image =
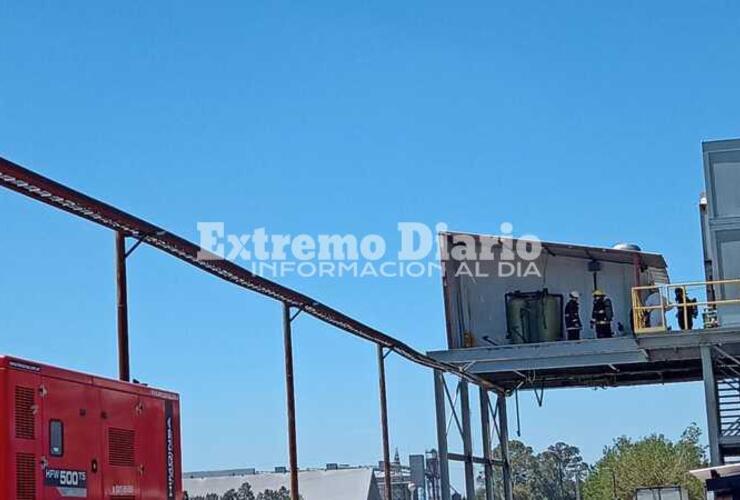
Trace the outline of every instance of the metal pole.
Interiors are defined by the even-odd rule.
[[[509,451],[508,442],[509,442],[506,398],[505,394],[499,394],[497,400],[499,420],[499,429],[500,447],[503,464],[503,474],[504,500],[513,500],[513,490],[512,473],[509,458]]]
[[[707,416],[707,426],[709,443],[711,466],[717,466],[722,465],[722,459],[719,441],[720,435],[718,401],[715,380],[711,349],[709,346],[700,346],[702,364],[702,368],[705,392],[705,401]]]
[[[465,480],[466,498],[471,499],[475,499],[475,475],[473,459],[472,431],[470,411],[469,388],[468,382],[460,381],[460,398],[462,411],[463,445],[465,460],[464,464],[465,476]]]
[[[129,345],[127,290],[126,256],[125,239],[125,235],[119,231],[116,235],[115,241],[116,259],[117,310],[118,355],[119,365],[119,380],[130,382],[130,368]]]
[[[388,423],[388,415],[386,389],[385,366],[385,358],[383,346],[378,345],[377,350],[379,377],[380,408],[381,414],[381,420],[383,455],[384,483],[385,500],[392,500],[391,481],[391,472]]]
[[[440,500],[451,500],[449,470],[448,446],[447,437],[446,409],[444,383],[444,373],[438,370],[434,370],[435,392],[436,417],[438,444],[438,457],[440,480]]]
[[[494,500],[493,477],[493,469],[492,464],[493,456],[491,446],[491,441],[490,402],[488,391],[482,387],[479,388],[483,448],[483,455],[486,462],[484,466],[485,496],[485,500]]]
[[[284,344],[287,408],[288,439],[290,472],[290,480],[291,486],[290,490],[291,500],[299,500],[298,470],[297,453],[296,420],[294,384],[293,356],[290,306],[284,302],[283,308]]]
[[[709,249],[709,243],[707,240],[708,232],[707,205],[707,201],[705,197],[699,203],[703,255],[704,259],[705,278],[707,282],[714,281],[713,264]],[[707,284],[706,287],[707,302],[714,302],[716,298],[715,290],[713,285]]]

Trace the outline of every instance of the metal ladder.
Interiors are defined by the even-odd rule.
[[[729,354],[721,348],[714,346],[713,364],[715,383],[720,440],[720,450],[724,463],[731,463],[740,462],[740,357]]]

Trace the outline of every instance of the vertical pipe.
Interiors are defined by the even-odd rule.
[[[288,440],[290,471],[290,482],[291,486],[290,490],[291,500],[299,500],[298,470],[297,451],[296,422],[294,385],[293,356],[291,322],[291,308],[287,303],[283,303],[284,346],[287,408]]]
[[[703,196],[699,204],[702,241],[705,275],[706,282],[710,282],[714,281],[713,263],[708,231],[707,201],[706,196]],[[716,293],[713,285],[708,283],[706,286],[707,301],[711,303],[716,300]]]
[[[391,470],[389,441],[388,418],[385,369],[385,359],[383,347],[378,344],[377,350],[379,377],[379,386],[380,402],[381,422],[383,454],[384,484],[384,500],[392,500],[391,481]]]
[[[493,469],[492,464],[493,456],[491,446],[491,436],[490,405],[490,399],[488,391],[482,387],[479,388],[480,398],[481,424],[482,428],[483,456],[486,461],[484,468],[485,496],[485,500],[494,500],[493,477]]]
[[[500,446],[503,464],[503,474],[504,500],[513,500],[513,488],[512,473],[509,458],[509,451],[508,444],[509,440],[508,431],[508,422],[506,400],[505,394],[499,394],[497,400],[499,420],[499,430]]]
[[[475,475],[473,459],[472,431],[470,410],[469,389],[468,381],[460,381],[460,396],[462,417],[463,439],[463,445],[465,460],[464,464],[465,480],[466,498],[475,499]]]
[[[127,282],[126,263],[126,259],[125,236],[122,232],[118,231],[115,239],[116,261],[117,308],[118,357],[119,363],[119,379],[123,381],[130,382],[130,377],[129,339],[128,324]]]
[[[700,346],[702,364],[702,368],[705,392],[705,403],[707,415],[707,425],[710,453],[711,466],[721,466],[723,461],[719,443],[720,434],[718,401],[711,350],[709,346]]]
[[[435,394],[436,416],[438,446],[438,455],[440,486],[440,500],[451,500],[449,470],[448,446],[447,437],[446,409],[444,383],[444,375],[440,370],[434,370]]]

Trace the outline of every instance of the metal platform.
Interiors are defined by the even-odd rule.
[[[612,387],[696,381],[704,382],[711,461],[714,466],[740,457],[740,326],[678,332],[668,332],[616,338],[456,349],[428,353],[435,360],[456,365],[485,378],[501,389],[501,400],[516,390],[542,390],[551,388]],[[438,406],[444,403],[444,392],[438,389],[436,393]],[[503,411],[499,416],[501,429],[506,427],[506,415]],[[468,402],[464,401],[462,413],[468,412]],[[460,428],[464,437],[468,432],[467,428]],[[439,411],[444,417],[444,405]],[[499,407],[505,408],[505,404],[499,402]]]
[[[614,338],[484,347],[439,351],[428,353],[432,358],[466,368],[470,372],[480,375],[508,392],[515,389],[530,389],[578,387],[608,387],[694,381],[703,381],[701,354],[701,346],[717,347],[730,355],[740,355],[740,328],[717,328],[706,330],[695,330],[688,332],[673,332]]]

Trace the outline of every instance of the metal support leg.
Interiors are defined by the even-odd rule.
[[[463,451],[465,458],[464,466],[465,472],[465,480],[466,498],[475,499],[475,475],[473,459],[472,431],[470,410],[469,389],[469,384],[464,381],[460,381],[460,396],[462,417],[463,437]]]
[[[479,388],[480,398],[481,423],[483,447],[483,456],[486,461],[484,468],[485,494],[485,500],[494,500],[493,477],[493,467],[491,462],[493,458],[491,446],[491,432],[490,409],[490,399],[488,391],[482,387]]]
[[[446,408],[444,382],[444,375],[440,370],[434,370],[436,416],[438,445],[438,455],[441,497],[440,500],[451,500],[451,494],[449,472],[449,467],[446,414]]]
[[[497,400],[499,420],[499,429],[500,447],[503,464],[503,478],[504,500],[513,500],[513,488],[512,473],[509,458],[509,451],[508,444],[509,440],[508,431],[508,423],[506,401],[506,396],[503,394],[499,394]]]
[[[703,345],[700,349],[701,353],[703,377],[705,392],[705,402],[707,414],[707,423],[710,452],[711,466],[718,466],[723,464],[723,460],[721,453],[719,440],[720,436],[719,415],[719,410],[711,348]]]
[[[128,322],[127,285],[126,260],[125,235],[121,232],[116,232],[115,244],[116,258],[117,311],[118,354],[119,366],[119,379],[127,382],[131,381],[130,372],[129,343]]]
[[[296,418],[295,405],[294,380],[292,338],[291,321],[292,321],[290,307],[287,303],[283,303],[284,346],[286,386],[287,407],[288,440],[289,452],[290,474],[290,482],[291,486],[290,490],[291,500],[299,500],[297,448]]]
[[[388,418],[385,371],[385,356],[383,347],[378,344],[377,349],[379,376],[380,407],[381,417],[381,422],[383,454],[384,484],[385,500],[392,500],[391,481],[391,473],[390,454],[389,439]]]

